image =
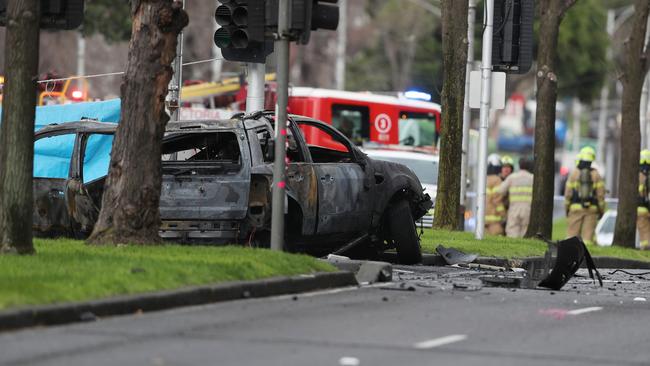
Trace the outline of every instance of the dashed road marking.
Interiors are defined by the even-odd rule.
[[[429,349],[461,341],[467,339],[467,335],[456,334],[438,338],[428,340],[414,344],[413,348],[422,349]]]
[[[566,313],[569,315],[578,315],[591,312],[599,311],[603,309],[602,307],[586,307],[588,308],[583,308],[579,309],[571,310]]]

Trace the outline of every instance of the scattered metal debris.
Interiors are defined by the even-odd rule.
[[[547,241],[550,247],[557,246],[557,256],[554,267],[551,273],[540,282],[537,286],[558,290],[562,288],[571,278],[579,268],[583,261],[586,262],[590,277],[594,279],[594,272],[602,288],[603,284],[602,279],[596,267],[590,254],[583,241],[577,237],[573,237],[568,239],[554,243]]]
[[[475,261],[478,256],[477,254],[467,254],[454,248],[446,248],[439,244],[436,250],[449,265],[460,264],[466,264]]]

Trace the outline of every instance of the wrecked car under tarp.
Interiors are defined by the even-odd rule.
[[[319,255],[328,253],[353,242],[358,244],[355,249],[371,254],[395,248],[402,263],[417,263],[422,258],[415,223],[433,205],[414,173],[404,165],[371,159],[364,154],[342,134],[327,124],[305,117],[291,116],[288,130],[287,203],[285,234],[287,249]],[[274,147],[272,113],[259,112],[251,115],[238,115],[229,120],[215,121],[189,121],[169,123],[164,140],[162,162],[163,177],[160,203],[161,225],[160,236],[173,241],[196,243],[268,245],[270,234],[272,169]],[[47,164],[58,163],[56,174],[39,175],[36,169],[34,183],[35,197],[34,230],[37,235],[63,235],[82,238],[90,233],[98,215],[110,152],[96,147],[111,143],[117,125],[90,121],[81,121],[42,128],[36,133],[35,142],[48,141],[48,145],[59,138],[61,148]]]

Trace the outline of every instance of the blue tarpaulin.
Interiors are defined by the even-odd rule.
[[[35,131],[49,124],[79,121],[83,118],[93,119],[102,122],[118,122],[120,115],[120,99],[115,99],[106,101],[36,107]],[[34,177],[51,178],[67,178],[74,144],[74,135],[62,135],[53,137],[41,139],[35,143],[34,170]],[[92,135],[87,142],[84,160],[84,182],[94,180],[107,174],[113,137],[105,135]]]

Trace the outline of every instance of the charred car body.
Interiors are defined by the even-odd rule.
[[[290,250],[307,252],[318,255],[331,252],[353,241],[367,251],[379,252],[395,247],[401,262],[414,263],[421,259],[419,240],[414,222],[425,214],[432,204],[414,173],[404,165],[370,159],[339,132],[327,124],[305,117],[291,116],[288,130],[287,201],[285,236]],[[237,115],[232,120],[214,121],[192,121],[169,123],[164,140],[162,161],[163,177],[160,204],[161,225],[160,234],[163,238],[180,242],[231,243],[250,243],[260,246],[268,245],[270,235],[272,168],[274,157],[274,133],[271,114],[260,112],[252,115]],[[109,123],[83,121],[45,127],[36,133],[35,145],[38,152],[39,145],[68,146],[69,150],[56,162],[61,165],[56,174],[39,175],[39,163],[35,163],[34,184],[35,195],[34,230],[37,235],[63,235],[83,238],[90,233],[98,215],[109,157],[105,150],[110,144],[117,125]],[[52,139],[60,139],[60,143],[53,143]]]

